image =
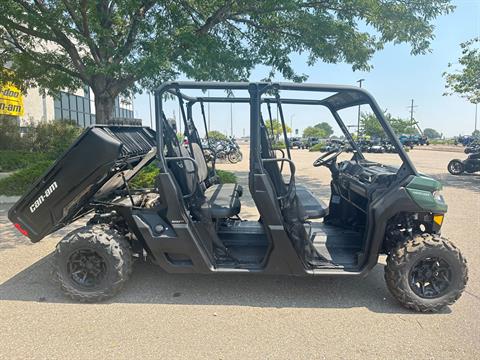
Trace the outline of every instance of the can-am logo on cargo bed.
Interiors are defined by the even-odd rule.
[[[38,197],[36,201],[31,205],[30,204],[30,209],[31,213],[34,213],[47,198],[58,188],[56,181],[55,181],[46,189],[42,195]]]

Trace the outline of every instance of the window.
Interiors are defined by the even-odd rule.
[[[54,98],[54,113],[55,119],[62,120],[69,120],[75,122],[78,126],[85,127],[96,124],[96,119],[95,114],[92,113],[94,102],[90,97],[89,89],[85,88],[84,92],[85,96],[80,96],[64,92],[60,92],[59,96]],[[118,96],[115,100],[114,113],[115,117],[128,118],[133,118],[133,111],[120,106],[121,105]]]

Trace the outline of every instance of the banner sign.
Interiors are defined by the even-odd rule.
[[[4,85],[0,85],[0,115],[23,116],[24,112],[23,98],[20,90],[11,84],[8,83]]]

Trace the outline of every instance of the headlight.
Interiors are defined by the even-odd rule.
[[[446,203],[445,202],[444,198],[440,190],[438,190],[433,193],[433,196],[436,202],[442,203]]]

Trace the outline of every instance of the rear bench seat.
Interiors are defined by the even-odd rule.
[[[204,195],[206,198],[206,202],[202,205],[202,209],[207,210],[211,217],[217,219],[232,217],[238,215],[241,209],[241,205],[240,198],[243,194],[243,190],[241,186],[237,184],[214,184],[204,190]],[[202,149],[198,144],[192,143],[193,156],[198,166],[198,180],[203,188],[208,176],[208,170]]]
[[[207,209],[212,217],[217,219],[222,218],[226,218],[235,216],[239,214],[241,209],[240,197],[242,194],[242,187],[237,184],[215,184],[208,188],[205,192],[206,201],[202,208]]]

